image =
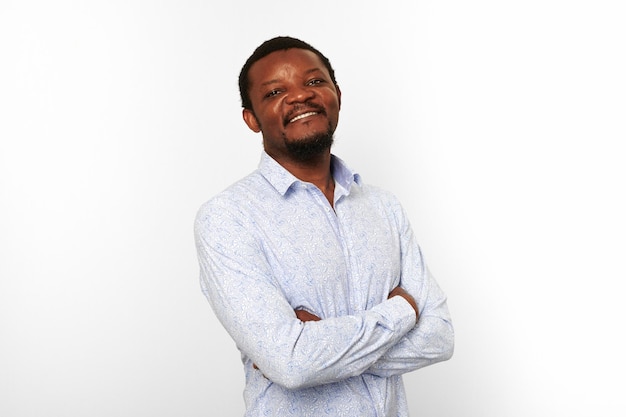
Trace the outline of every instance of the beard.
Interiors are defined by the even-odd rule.
[[[327,152],[331,147],[334,141],[333,134],[333,130],[329,122],[328,131],[293,140],[284,139],[285,144],[287,151],[291,157],[295,160],[306,163],[315,159],[319,156]]]

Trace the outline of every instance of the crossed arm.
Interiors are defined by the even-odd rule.
[[[399,285],[389,293],[388,299],[396,296],[400,296],[406,299],[408,303],[412,306],[415,311],[416,317],[416,323],[419,318],[419,311],[414,299],[414,298],[403,289]],[[320,321],[321,318],[305,310],[301,309],[296,309],[295,312],[296,316],[299,320],[303,322],[316,321]],[[257,365],[253,364],[254,369],[259,369]]]
[[[363,373],[381,377],[387,377],[402,374],[441,361],[446,360],[452,355],[453,347],[453,334],[451,325],[448,320],[443,320],[435,314],[427,314],[421,328],[416,324],[419,319],[419,311],[415,299],[399,285],[390,292],[388,299],[396,297],[403,298],[410,305],[414,312],[413,326],[411,330],[394,343],[386,347],[372,348],[367,349],[371,354],[364,354],[360,352],[354,356],[363,361],[372,361],[368,357],[379,349],[386,351],[370,363],[367,368],[353,373],[352,376]],[[308,375],[302,378],[302,385],[287,386],[294,389],[310,386],[315,379],[320,383],[328,383],[351,376],[350,374],[340,377],[335,373],[331,380],[321,376],[337,364],[333,363],[329,368],[306,374],[315,367],[308,368],[301,368],[302,375]],[[314,314],[302,309],[293,310],[298,321],[302,323],[302,331],[312,323],[336,320],[334,319],[322,319]],[[271,373],[267,373],[262,369],[269,369],[264,366],[260,367],[253,363],[254,368],[261,371],[266,378],[283,385],[285,380],[274,378]],[[310,363],[315,364],[317,355],[311,354]],[[346,355],[349,362],[353,361],[350,355]],[[323,344],[324,337],[319,344]],[[268,367],[272,370],[272,364]],[[382,327],[386,327],[383,323]]]
[[[396,296],[400,296],[406,299],[415,311],[416,319],[416,323],[419,318],[419,311],[416,303],[413,297],[407,292],[399,286],[398,286],[389,293],[388,299]],[[303,322],[312,321],[317,321],[321,320],[319,317],[305,310],[297,309],[295,311],[296,316],[299,320]]]

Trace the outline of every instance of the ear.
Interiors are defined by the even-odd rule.
[[[244,120],[247,125],[250,129],[256,133],[260,132],[261,131],[260,124],[259,124],[257,119],[252,110],[244,108],[242,114]]]
[[[335,86],[337,93],[339,108],[340,110],[341,106],[341,91],[338,84],[335,84]]]

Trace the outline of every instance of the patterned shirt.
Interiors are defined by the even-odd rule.
[[[263,151],[259,168],[203,205],[196,216],[195,231],[202,288],[219,320],[236,343],[244,363],[246,416],[307,416],[392,417],[409,415],[401,374],[450,358],[453,352],[454,336],[445,296],[427,269],[405,213],[396,199],[389,193],[362,183],[359,175],[349,169],[341,159],[333,155],[331,164],[335,187],[333,207],[316,185],[298,180]],[[414,297],[419,309],[419,320],[415,324],[415,311],[403,297],[386,298],[398,284]],[[322,320],[302,322],[295,315],[294,309],[304,309]]]

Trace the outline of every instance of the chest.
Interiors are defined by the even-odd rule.
[[[398,284],[401,267],[399,236],[393,216],[382,207],[365,199],[354,198],[335,205],[335,211],[322,202],[289,201],[279,213],[268,214],[259,237],[268,261],[274,281],[294,308],[305,308],[323,318],[349,314],[370,308],[384,300],[392,289]]]

